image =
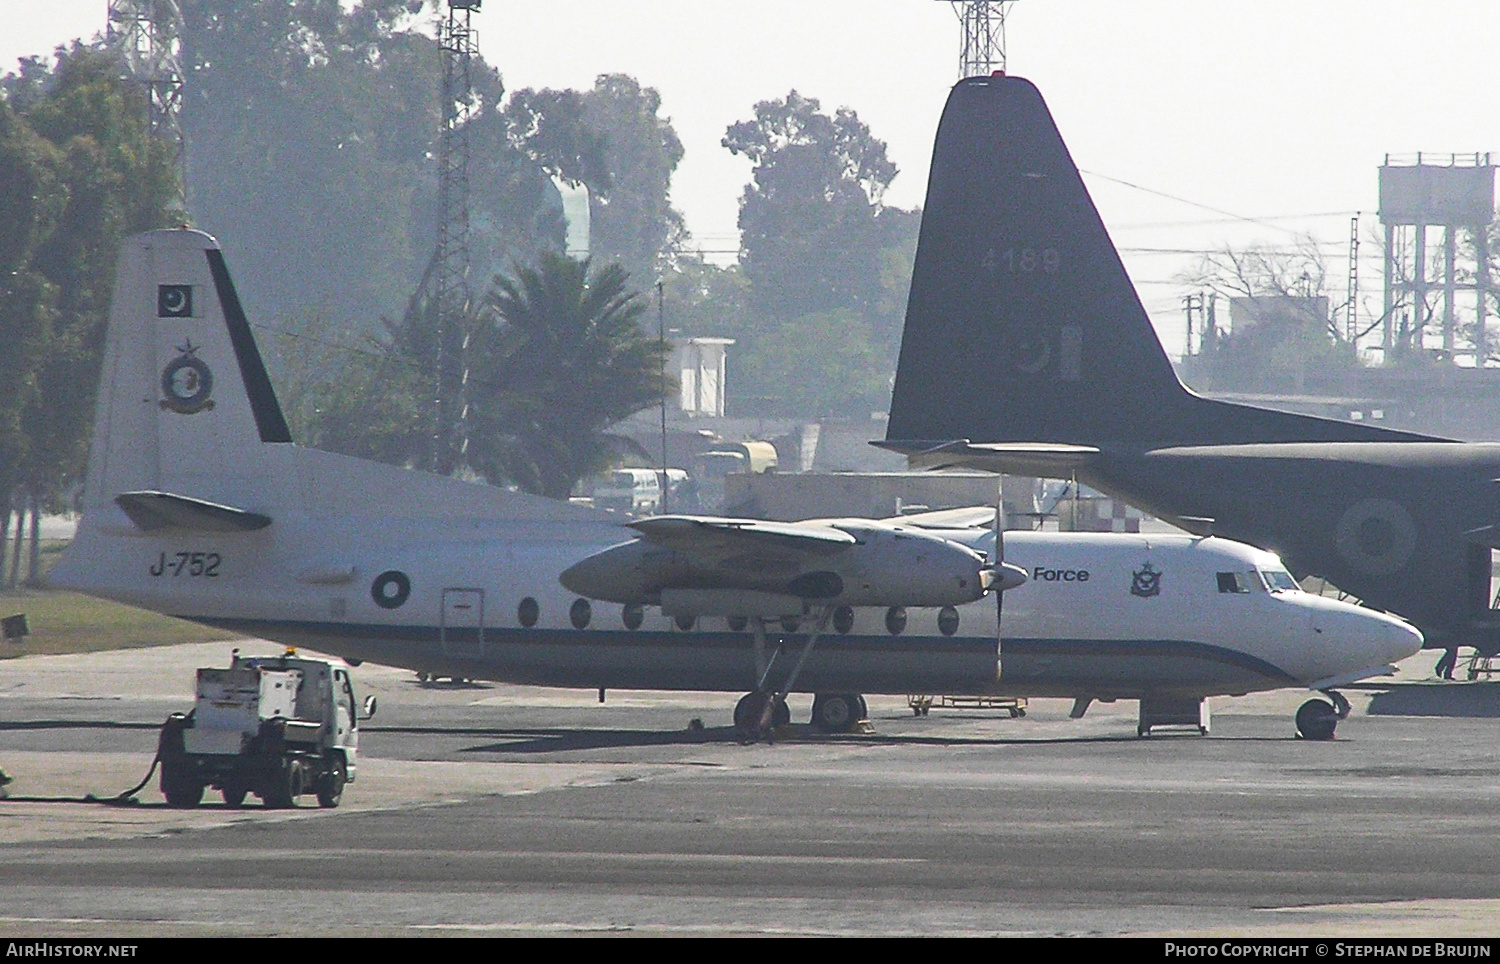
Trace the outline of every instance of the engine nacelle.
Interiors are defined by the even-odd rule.
[[[793,540],[732,536],[695,545],[664,546],[643,538],[595,553],[561,573],[561,583],[571,591],[596,600],[628,604],[660,604],[662,590],[681,589],[743,590],[797,597],[812,603],[857,606],[942,607],[975,601],[991,588],[1009,588],[1018,583],[1009,566],[998,575],[979,553],[965,546],[916,529],[868,520],[833,520],[821,525],[853,538],[831,548],[826,541],[805,552]]]

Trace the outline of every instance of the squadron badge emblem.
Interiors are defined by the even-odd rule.
[[[159,403],[161,407],[183,414],[190,414],[214,408],[214,403],[211,397],[213,378],[211,371],[203,361],[195,356],[198,346],[192,346],[190,339],[183,345],[176,348],[181,354],[170,362],[162,372],[161,387],[164,397]]]
[[[1154,568],[1150,563],[1146,561],[1140,569],[1134,572],[1131,588],[1131,594],[1138,597],[1153,597],[1160,594],[1162,572]]]

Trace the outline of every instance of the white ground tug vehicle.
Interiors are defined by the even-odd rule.
[[[375,697],[368,696],[359,715],[348,669],[324,660],[297,657],[292,650],[279,657],[241,657],[235,649],[230,667],[198,669],[195,708],[189,714],[173,713],[162,727],[159,738],[160,788],[170,807],[199,806],[207,787],[219,789],[227,806],[239,807],[248,793],[254,793],[270,808],[292,807],[303,793],[315,793],[320,807],[337,807],[345,784],[355,780],[359,716],[367,719],[375,713]]]

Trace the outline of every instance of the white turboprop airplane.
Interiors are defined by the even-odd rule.
[[[1142,700],[1141,732],[1160,722],[1199,722],[1199,702],[1209,696],[1294,686],[1323,689],[1382,672],[1420,647],[1420,634],[1398,619],[1298,592],[1273,555],[1220,539],[1015,533],[1003,539],[1009,562],[986,561],[994,533],[972,528],[931,529],[901,521],[835,520],[799,524],[665,516],[634,523],[637,542],[608,514],[555,501],[294,446],[216,241],[199,231],[167,229],[126,240],[117,273],[82,519],[76,539],[49,577],[54,585],[265,638],[437,675],[566,687],[750,691],[735,713],[747,733],[787,719],[786,693],[814,692],[814,723],[834,730],[863,714],[863,693],[1005,694]],[[1332,735],[1336,707],[1313,699],[1306,735]],[[995,598],[1005,598],[1005,642],[999,643]]]

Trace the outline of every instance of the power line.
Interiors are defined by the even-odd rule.
[[[1233,221],[1252,223],[1275,230],[1296,234],[1293,230],[1270,223],[1271,219],[1250,217],[1141,185],[1098,172],[1080,169],[1080,173],[1105,180],[1143,192],[1222,215]]]

